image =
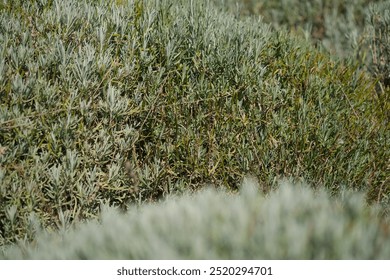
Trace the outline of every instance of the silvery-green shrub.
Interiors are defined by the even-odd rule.
[[[34,244],[14,246],[4,252],[1,258],[16,259],[22,258],[29,259],[386,259],[390,258],[390,238],[389,224],[378,216],[378,211],[366,205],[361,194],[347,192],[342,197],[332,198],[323,190],[316,191],[306,186],[283,183],[277,189],[265,197],[254,180],[246,180],[239,194],[234,194],[210,187],[196,193],[167,198],[164,202],[129,208],[128,213],[120,213],[112,208],[106,208],[102,212],[100,221],[92,221],[60,234],[41,234]]]
[[[1,1],[0,8],[0,246],[23,240],[33,241],[40,226],[47,230],[67,230],[70,226],[98,217],[100,203],[126,208],[128,202],[140,204],[161,199],[167,195],[200,188],[210,182],[236,189],[243,174],[252,173],[269,189],[278,177],[302,178],[338,193],[342,184],[352,189],[357,186],[368,191],[370,201],[382,201],[389,196],[388,180],[389,132],[384,122],[376,116],[377,106],[372,97],[375,93],[374,81],[352,66],[334,61],[307,42],[282,31],[272,31],[269,25],[257,18],[243,18],[215,7],[212,1],[134,0],[112,1],[43,0],[31,1]]]
[[[367,19],[368,25],[368,31],[370,42],[370,47],[372,55],[372,59],[371,70],[375,76],[379,78],[380,84],[382,91],[390,87],[390,3],[388,2],[379,5],[370,5],[370,12]]]
[[[271,1],[261,0],[215,0],[213,1],[220,4],[227,2],[231,4],[235,3],[239,7],[235,9],[244,14],[255,15],[259,15],[263,17],[265,21],[270,23],[278,29],[282,27],[299,33],[303,32],[313,42],[320,45],[328,52],[335,54],[335,56],[344,58],[352,56],[357,45],[362,43],[363,30],[367,24],[365,20],[367,13],[369,13],[369,7],[371,3],[381,4],[387,2],[382,0],[314,0],[310,1],[290,0]],[[227,9],[232,9],[232,5],[227,5]]]

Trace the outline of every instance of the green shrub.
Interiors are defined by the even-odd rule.
[[[207,1],[75,1],[2,1],[0,8],[0,245],[34,238],[38,223],[48,230],[54,230],[97,217],[100,203],[126,208],[128,202],[139,203],[157,200],[168,194],[199,188],[208,183],[223,184],[234,190],[243,175],[249,172],[257,176],[269,189],[279,177],[301,178],[337,192],[343,187],[366,189],[370,194],[370,200],[385,202],[390,193],[388,186],[389,130],[370,113],[375,111],[376,103],[369,98],[375,93],[375,83],[352,66],[335,62],[303,40],[291,37],[283,31],[275,32],[260,20],[252,18],[237,18],[216,8]]]
[[[367,20],[369,24],[367,32],[369,37],[371,53],[371,62],[369,65],[370,72],[379,79],[377,93],[384,111],[387,112],[387,121],[390,121],[390,113],[389,115],[390,107],[390,3],[387,2],[381,5],[372,5],[370,8],[370,12]]]
[[[295,0],[272,1],[256,0],[227,0],[230,5],[224,6],[230,10],[234,9],[232,4],[237,3],[235,9],[243,15],[260,15],[268,22],[278,29],[282,27],[294,32],[303,34],[318,46],[318,42],[326,50],[339,58],[347,58],[355,60],[363,66],[367,64],[369,72],[380,79],[379,88],[390,86],[389,69],[389,17],[389,1],[343,0],[324,1],[320,0],[303,2]],[[218,4],[227,2],[225,1],[213,0]],[[388,101],[382,101],[382,106],[388,105]]]
[[[241,13],[248,15],[261,15],[266,22],[270,23],[276,28],[286,28],[291,31],[306,34],[308,39],[315,43],[336,56],[344,58],[351,57],[362,42],[363,31],[366,25],[365,19],[371,3],[381,3],[385,1],[375,0],[318,0],[310,1],[288,0],[275,1],[257,0],[213,0],[218,3],[227,1],[229,4],[236,3],[241,7]],[[227,5],[228,9],[231,9],[232,5]]]
[[[180,197],[171,197],[160,203],[130,208],[127,214],[120,214],[115,209],[107,208],[102,212],[101,222],[94,221],[62,234],[41,234],[34,245],[15,245],[4,252],[2,257],[12,259],[24,258],[29,259],[388,259],[390,255],[389,224],[379,218],[376,210],[366,206],[362,195],[346,192],[342,198],[331,199],[323,189],[316,192],[306,186],[296,186],[286,183],[266,197],[258,191],[258,187],[253,180],[247,180],[239,196],[210,188],[191,195],[187,194]]]

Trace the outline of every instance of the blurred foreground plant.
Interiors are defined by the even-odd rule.
[[[322,189],[316,192],[306,186],[285,183],[265,197],[260,191],[258,184],[252,179],[246,179],[238,195],[210,188],[193,194],[188,193],[180,197],[170,197],[161,203],[145,205],[139,208],[132,206],[126,214],[121,214],[113,208],[106,208],[101,212],[101,222],[93,221],[61,234],[41,234],[35,244],[20,244],[7,248],[0,257],[10,259],[197,259],[390,259],[390,223],[378,217],[378,209],[366,206],[362,195],[347,191],[337,198],[330,198],[327,192]]]

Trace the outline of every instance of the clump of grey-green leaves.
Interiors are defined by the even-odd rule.
[[[296,34],[302,35],[317,46],[332,55],[334,59],[341,58],[356,63],[357,67],[366,69],[379,82],[376,83],[378,98],[383,111],[389,111],[389,100],[390,72],[389,68],[390,62],[389,42],[390,26],[390,2],[381,0],[345,0],[341,1],[337,0],[302,1],[296,0],[267,1],[263,0],[242,0],[238,6],[233,5],[237,0],[226,0],[229,5],[225,5],[224,9],[247,15],[260,15],[276,29],[286,29]],[[386,116],[389,121],[390,115]]]
[[[208,183],[224,185],[233,191],[244,174],[250,173],[257,177],[265,190],[270,190],[278,178],[285,177],[306,181],[338,193],[343,188],[365,189],[369,201],[387,203],[389,196],[389,155],[388,98],[378,98],[378,81],[353,62],[339,61],[316,49],[307,41],[284,31],[276,31],[259,19],[236,16],[214,6],[214,1],[144,1],[140,0],[106,1],[49,0],[27,1],[5,1],[0,2],[0,245],[22,240],[32,240],[40,228],[47,230],[67,229],[73,224],[97,217],[102,203],[125,208],[130,204],[157,200],[168,194],[198,189]]]
[[[7,248],[0,254],[0,258],[11,259],[388,259],[390,255],[390,227],[378,215],[378,209],[367,207],[363,195],[344,190],[340,196],[330,198],[328,193],[322,188],[315,192],[307,186],[283,183],[266,197],[259,190],[259,185],[252,178],[245,178],[239,194],[230,194],[222,189],[209,188],[196,193],[188,193],[175,197],[170,197],[160,203],[144,205],[138,208],[133,206],[125,215],[109,207],[104,207],[99,220],[80,225],[76,228],[56,234],[40,233],[34,244],[21,244]]]

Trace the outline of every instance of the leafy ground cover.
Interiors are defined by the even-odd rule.
[[[209,183],[225,186],[234,192],[244,174],[257,176],[264,191],[268,192],[279,178],[287,177],[325,188],[336,194],[343,188],[365,190],[368,201],[387,204],[389,197],[389,148],[388,104],[386,86],[378,96],[378,80],[356,63],[333,59],[306,40],[282,30],[276,31],[260,19],[237,16],[207,1],[112,1],[41,0],[37,1],[1,1],[0,9],[0,245],[34,239],[38,224],[46,230],[53,231],[98,217],[102,203],[126,209],[128,205],[156,201],[169,194],[196,190]]]

